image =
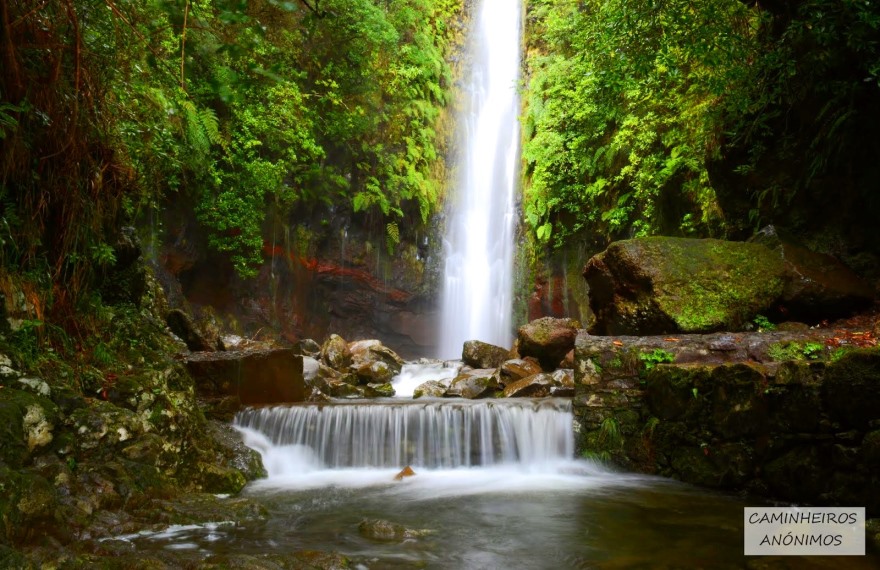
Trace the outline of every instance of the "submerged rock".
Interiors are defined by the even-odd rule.
[[[373,519],[365,519],[358,525],[358,529],[361,535],[367,538],[384,541],[399,541],[411,538],[417,538],[430,534],[431,531],[426,529],[411,529],[399,524],[393,523],[387,520]]]

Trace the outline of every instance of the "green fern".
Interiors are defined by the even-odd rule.
[[[389,255],[392,255],[397,244],[399,244],[400,240],[399,228],[396,222],[393,221],[386,224],[386,246]]]

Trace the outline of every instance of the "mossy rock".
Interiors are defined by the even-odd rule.
[[[20,467],[28,462],[33,452],[50,444],[54,437],[54,431],[58,421],[58,408],[53,402],[46,398],[28,392],[5,387],[0,392],[0,460],[13,468]]]
[[[790,500],[801,500],[805,497],[819,497],[828,491],[833,473],[833,465],[830,446],[801,445],[793,448],[766,464],[763,470],[763,477],[775,497]]]
[[[9,570],[35,570],[38,566],[29,561],[27,557],[22,553],[7,546],[0,545],[0,567]]]
[[[828,364],[823,385],[823,398],[833,419],[848,427],[864,429],[873,421],[880,420],[880,349],[864,349],[847,353],[838,360]]]
[[[14,471],[0,464],[0,543],[26,543],[44,534],[45,527],[53,525],[57,502],[57,498],[54,487],[43,476],[27,471]]]
[[[712,366],[683,364],[671,366],[656,366],[647,372],[645,379],[646,384],[647,402],[653,414],[661,420],[677,420],[694,421],[700,417],[705,407],[705,400],[700,399],[701,395],[705,396],[708,392],[712,370]]]
[[[719,366],[713,370],[711,378],[712,427],[716,433],[729,440],[744,437],[753,437],[766,432],[768,421],[767,401],[762,397],[767,381],[761,370],[747,364],[738,363]]]
[[[765,313],[781,295],[784,287],[785,270],[781,258],[769,249],[759,244],[703,239],[652,237],[614,242],[602,253],[590,259],[583,274],[590,287],[590,306],[596,318],[589,332],[604,335],[640,335],[674,333],[699,333],[723,330],[740,330],[759,313]]]

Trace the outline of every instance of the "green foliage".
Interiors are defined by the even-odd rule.
[[[880,170],[874,158],[880,147],[865,125],[880,125],[877,85],[880,81],[880,4],[858,0],[811,0],[791,4],[719,0],[710,2],[621,0],[531,0],[527,20],[527,78],[523,127],[526,189],[524,215],[538,241],[559,246],[575,238],[603,247],[612,239],[658,234],[711,236],[787,217],[796,197],[844,208],[866,220],[875,219],[880,203],[869,189]],[[827,199],[828,176],[849,180],[845,200]]]
[[[608,417],[601,422],[598,438],[598,443],[609,448],[617,448],[621,446],[623,442],[622,435],[619,424],[616,418]]]
[[[772,331],[776,329],[776,325],[774,324],[766,317],[762,315],[756,315],[753,322],[759,332]]]
[[[822,357],[825,349],[824,345],[820,343],[812,342],[806,342],[802,349],[802,353],[805,358],[809,360],[816,360]]]
[[[386,246],[389,255],[393,255],[394,250],[400,241],[399,229],[396,222],[389,222],[386,226]]]
[[[645,371],[649,371],[658,364],[673,362],[675,358],[674,354],[661,348],[657,348],[649,352],[643,352],[639,354],[639,358],[644,364]]]
[[[649,439],[653,437],[654,431],[660,423],[660,421],[657,417],[653,416],[648,419],[643,428],[642,432],[645,437]]]
[[[780,361],[792,360],[796,361],[809,360],[817,360],[822,359],[825,354],[825,347],[823,343],[809,341],[802,343],[791,341],[776,342],[768,348],[768,354],[773,360]],[[832,359],[836,356],[832,353],[831,357]]]
[[[82,53],[104,89],[95,104],[104,120],[101,137],[135,180],[123,201],[126,213],[134,217],[167,204],[193,204],[200,224],[208,230],[210,247],[227,254],[241,275],[251,276],[262,259],[263,235],[268,218],[282,219],[295,209],[307,211],[322,208],[360,213],[381,229],[394,222],[402,229],[423,224],[438,209],[444,180],[445,133],[439,128],[452,77],[447,57],[457,38],[450,24],[460,15],[461,4],[453,0],[322,0],[319,10],[309,10],[300,2],[196,0],[184,4],[171,0],[151,0],[147,2],[88,0],[81,5]],[[0,139],[29,126],[19,118],[29,108],[26,100],[0,100]],[[75,259],[81,261],[96,257],[108,262],[98,234]],[[74,28],[58,26],[59,42],[67,41]],[[30,22],[36,11],[14,13]],[[3,218],[12,223],[11,208]],[[396,234],[388,232],[389,245]]]
[[[523,119],[525,140],[523,152],[527,167],[526,216],[539,240],[560,245],[574,235],[602,243],[612,237],[645,235],[660,232],[683,235],[709,231],[719,223],[717,208],[707,169],[707,160],[718,154],[724,94],[744,77],[741,63],[752,48],[748,7],[735,0],[698,3],[676,0],[671,2],[538,0],[530,3],[529,60],[530,81],[526,92],[527,109]]]

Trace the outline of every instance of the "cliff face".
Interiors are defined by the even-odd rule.
[[[305,338],[321,340],[336,331],[352,339],[365,338],[378,339],[406,357],[430,355],[435,353],[438,291],[441,285],[440,237],[414,231],[389,246],[385,228],[368,228],[365,222],[345,216],[314,216],[289,220],[266,229],[264,235],[275,236],[264,243],[262,264],[255,278],[245,280],[237,276],[230,263],[209,250],[195,223],[178,212],[170,219],[155,258],[156,268],[172,306],[186,307],[203,320],[213,321],[216,326],[246,336],[274,337],[290,342]]]

